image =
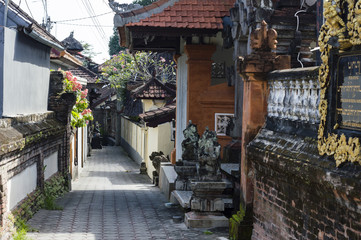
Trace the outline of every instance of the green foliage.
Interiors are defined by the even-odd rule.
[[[118,55],[117,54],[121,51],[126,49],[124,47],[120,47],[119,42],[119,36],[116,28],[113,28],[113,34],[110,38],[108,45],[109,49],[108,52],[110,56]]]
[[[125,51],[121,51],[118,55],[115,56],[111,59],[104,63],[102,70],[103,72],[103,76],[109,80],[112,87],[118,90],[118,96],[123,99],[128,81],[132,81],[141,80],[146,81],[154,77],[163,82],[174,81],[176,76],[175,65],[174,61],[168,61],[162,57],[155,53],[151,52],[137,52],[132,55]]]
[[[27,224],[25,219],[19,216],[17,216],[15,221],[14,223],[16,230],[15,234],[13,235],[13,239],[16,240],[30,240],[26,235],[28,231],[33,231],[33,229],[28,226],[30,225]]]
[[[44,197],[44,201],[42,207],[48,210],[62,210],[63,208],[55,203],[55,200],[69,190],[67,189],[66,184],[66,180],[64,176],[59,175],[49,180],[51,181],[46,181],[44,185],[44,194],[43,192]]]
[[[238,227],[243,220],[244,220],[245,214],[245,210],[242,205],[241,203],[240,205],[240,209],[236,214],[232,215],[232,216],[229,221],[230,227],[230,232],[229,230],[230,235],[229,238],[230,240],[234,240],[238,239]]]
[[[15,240],[29,240],[31,239],[26,236],[27,232],[27,230],[23,229],[19,229],[21,230],[17,230],[17,231],[13,238]]]
[[[81,41],[82,47],[83,47],[83,51],[81,52],[84,56],[89,58],[90,59],[91,59],[99,54],[95,52],[93,46],[88,43],[87,43],[83,41]]]
[[[208,230],[207,230],[203,232],[203,234],[208,235],[212,235],[214,233]]]

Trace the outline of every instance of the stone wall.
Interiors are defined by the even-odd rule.
[[[252,239],[361,239],[361,167],[355,164],[347,163],[337,168],[333,159],[329,159],[319,156],[317,148],[317,137],[318,115],[315,120],[312,109],[314,97],[303,97],[302,93],[306,95],[312,91],[311,84],[317,84],[317,68],[300,69],[272,72],[269,76],[269,84],[274,86],[276,80],[281,88],[271,87],[267,120],[266,125],[248,147],[248,155],[254,170],[254,198],[253,205],[254,219]],[[293,101],[284,101],[291,82],[300,83],[299,91],[292,93],[299,96]],[[284,99],[278,102],[282,105],[273,104],[278,101],[272,100],[272,96],[277,96]],[[284,94],[275,93],[282,90]],[[296,104],[299,108],[293,108]],[[293,113],[289,109],[295,109]],[[276,107],[280,107],[279,112]]]
[[[75,95],[59,95],[62,89],[62,74],[56,72],[51,74],[49,97],[49,110],[55,111],[36,114],[22,115],[17,117],[0,119],[0,207],[0,219],[2,224],[4,215],[8,210],[13,211],[23,202],[29,197],[36,199],[36,192],[43,189],[45,180],[44,177],[44,160],[57,152],[58,172],[54,174],[67,174],[68,169],[69,149],[69,145],[71,130],[69,123],[70,118],[69,111],[75,102]],[[20,182],[28,180],[22,178],[21,173],[34,167],[34,163],[36,167],[36,171],[27,171],[36,182],[36,189],[23,189],[19,186],[10,183],[15,177],[20,178]],[[12,189],[16,191],[15,201],[10,199]],[[24,199],[20,199],[19,196],[28,196]]]

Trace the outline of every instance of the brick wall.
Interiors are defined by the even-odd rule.
[[[256,141],[252,142],[248,152],[254,168],[254,200],[253,204],[254,218],[254,227],[252,239],[356,239],[361,239],[361,167],[350,164],[347,164],[339,169],[335,167],[335,163],[331,160],[319,158],[317,152],[317,143],[313,140],[300,138],[263,129],[258,136]],[[271,146],[267,148],[264,144],[266,139]]]

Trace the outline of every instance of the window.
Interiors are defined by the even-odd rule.
[[[227,127],[231,121],[234,115],[235,114],[223,113],[215,113],[215,130],[217,135],[220,136],[226,136],[226,131]]]

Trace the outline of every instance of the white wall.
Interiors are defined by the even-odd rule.
[[[5,28],[4,59],[3,76],[0,76],[0,80],[3,80],[3,104],[3,116],[13,116],[19,114],[28,114],[46,112],[48,99],[49,79],[50,75],[49,71],[50,61],[50,48],[39,43],[17,30]]]
[[[165,155],[171,157],[171,152],[174,148],[174,141],[171,141],[171,123],[169,122],[166,123],[158,125],[158,133],[159,131],[158,138],[158,151],[162,151]]]
[[[187,56],[184,52],[177,62],[177,96],[176,119],[176,160],[181,159],[182,152],[182,148],[181,144],[184,138],[183,131],[186,127],[188,123],[187,122],[187,79],[188,71],[187,60],[188,60]]]
[[[19,174],[15,176],[8,180],[7,185],[8,193],[7,200],[8,204],[7,205],[8,211],[12,210],[20,201],[24,199],[27,195],[35,190],[37,185],[37,168],[36,164],[32,164],[32,165],[28,167]]]
[[[159,133],[158,128],[148,128],[147,133],[147,147],[146,151],[147,153],[144,160],[146,163],[147,168],[147,172],[148,176],[152,178],[153,176],[152,172],[156,170],[155,169],[150,159],[149,160],[149,155],[151,155],[151,153],[156,151],[157,152],[159,151],[158,144],[158,135]]]
[[[78,177],[81,172],[82,170],[81,164],[82,166],[82,157],[83,159],[82,150],[82,139],[83,137],[82,132],[82,128],[78,128],[77,133],[77,146],[78,154],[77,152],[78,165],[76,166],[78,169]]]
[[[45,169],[44,176],[45,180],[49,179],[52,175],[58,172],[58,152],[56,152],[45,158],[44,159],[44,166],[46,166]]]
[[[146,155],[145,151],[145,142],[144,144],[145,138],[145,130],[140,126],[134,123],[123,117],[121,119],[121,131],[122,145],[131,157],[134,160],[140,164],[143,160],[145,155]]]

